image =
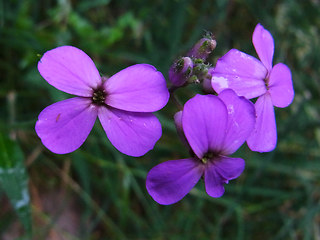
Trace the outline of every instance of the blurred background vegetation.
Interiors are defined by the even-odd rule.
[[[291,1],[285,0],[256,1],[252,0],[156,0],[152,1],[130,0],[0,0],[0,130],[0,239],[86,239],[90,240],[105,239],[268,239],[320,239],[320,48],[320,0]],[[245,145],[234,155],[246,159],[246,169],[240,177],[226,186],[226,192],[222,198],[214,199],[207,196],[201,182],[180,202],[171,206],[161,206],[154,202],[145,189],[145,177],[149,169],[163,161],[187,157],[188,153],[180,142],[175,130],[172,117],[177,109],[171,101],[157,114],[163,126],[163,136],[152,151],[140,158],[128,157],[118,152],[109,142],[98,120],[83,147],[70,154],[56,155],[44,148],[33,129],[38,115],[46,106],[69,97],[48,84],[37,71],[37,61],[44,52],[61,45],[73,45],[83,50],[93,59],[101,73],[110,76],[123,68],[136,63],[148,63],[154,65],[166,76],[173,59],[183,55],[207,31],[213,32],[217,39],[217,48],[209,58],[212,64],[232,47],[256,56],[251,40],[253,29],[259,22],[272,33],[275,40],[275,52],[274,63],[283,62],[291,68],[295,92],[294,102],[286,109],[276,109],[278,132],[278,146],[273,152],[261,154],[250,152]],[[196,85],[176,91],[181,100],[185,101],[201,90]]]

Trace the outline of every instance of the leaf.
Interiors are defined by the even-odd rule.
[[[31,219],[30,198],[28,188],[28,179],[27,175],[23,161],[23,155],[21,150],[17,143],[4,136],[0,132],[0,186],[4,191],[7,195],[11,203],[26,231],[27,235],[31,236],[32,230],[31,223]]]

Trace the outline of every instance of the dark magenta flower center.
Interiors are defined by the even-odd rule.
[[[201,159],[202,163],[206,164],[208,161],[213,159],[217,156],[220,154],[218,154],[213,152],[209,152],[205,154]]]
[[[95,89],[92,96],[92,103],[99,106],[105,105],[106,95],[106,94],[105,90],[101,87],[96,89]]]
[[[264,79],[265,85],[267,90],[269,90],[269,76],[270,76],[269,72],[268,72]]]

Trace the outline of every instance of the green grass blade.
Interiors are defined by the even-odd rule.
[[[11,203],[26,231],[27,235],[31,236],[32,231],[31,222],[30,199],[28,188],[28,179],[27,175],[23,161],[23,155],[20,148],[16,143],[0,134],[0,186],[4,191],[7,195]]]

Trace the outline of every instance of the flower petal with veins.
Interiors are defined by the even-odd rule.
[[[95,65],[89,56],[81,50],[77,48],[70,46],[61,46],[46,52],[42,57],[38,63],[38,69],[42,77],[50,84],[58,89],[67,93],[76,95],[84,97],[91,97],[93,89],[95,89],[102,83],[100,75]]]
[[[204,170],[204,166],[199,162],[194,159],[190,158],[188,159],[183,159],[167,161],[153,167],[149,172],[146,179],[146,187],[149,193],[155,201],[161,204],[166,205],[172,204],[177,202],[181,200],[196,184],[199,180],[203,174]]]
[[[130,156],[138,157],[143,155],[152,149],[157,141],[159,140],[162,134],[161,124],[157,118],[151,113],[138,113],[125,111],[113,108],[107,108],[103,107],[99,109],[98,116],[101,123],[106,133],[108,138],[113,145],[121,152]]]
[[[107,93],[106,102],[107,105],[123,110],[135,112],[152,112],[157,111],[164,107],[167,103],[169,98],[169,92],[167,88],[165,79],[161,73],[152,66],[147,64],[137,64],[126,68],[112,76],[104,83],[104,87]]]
[[[86,98],[76,97],[55,103],[45,108],[40,114],[36,123],[35,129],[43,144],[51,151],[58,154],[70,153],[78,148],[83,144],[90,132],[94,124],[97,117],[97,107],[91,104],[91,101]]]
[[[252,151],[263,152],[267,152],[271,151],[276,147],[277,139],[277,133],[275,117],[272,101],[270,94],[266,94],[258,98],[255,104],[256,114],[257,115],[255,127],[251,134],[247,140],[247,144]]]
[[[257,59],[240,51],[235,49],[231,49],[231,50],[218,60],[216,65],[212,74],[212,78],[211,83],[214,90],[219,93],[225,89],[230,88],[234,90],[239,96],[243,96],[249,99],[259,96],[263,94],[267,91],[265,84],[264,79],[267,75],[267,70],[261,62]]]

